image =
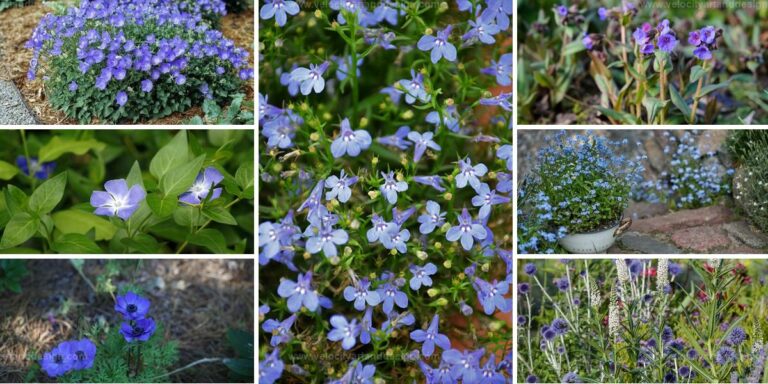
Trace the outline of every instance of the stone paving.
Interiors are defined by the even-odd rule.
[[[635,204],[629,208],[625,215],[634,219],[630,229],[620,237],[608,253],[627,254],[636,253],[655,254],[702,253],[723,254],[768,254],[768,236],[758,230],[744,219],[733,213],[731,209],[723,205],[719,205],[669,213],[662,205],[648,204]]]

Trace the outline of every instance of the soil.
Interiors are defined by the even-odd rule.
[[[0,80],[12,80],[22,94],[26,102],[41,124],[48,124],[67,125],[78,124],[77,120],[69,118],[62,112],[53,109],[48,103],[41,75],[34,81],[27,80],[27,73],[32,55],[32,50],[23,47],[43,16],[52,11],[38,0],[36,4],[24,7],[8,9],[0,13]],[[254,25],[254,9],[249,9],[237,14],[229,14],[222,18],[220,28],[225,36],[233,40],[236,46],[242,47],[248,50],[250,67],[254,67],[255,34]],[[194,107],[185,112],[173,114],[163,118],[139,122],[143,124],[168,125],[177,125],[195,116],[203,116],[201,107]],[[254,100],[254,87],[252,82],[248,82],[244,89],[246,100]]]
[[[235,352],[226,340],[226,331],[231,328],[253,331],[254,267],[252,260],[169,260],[121,260],[120,274],[111,281],[117,287],[130,283],[140,286],[151,302],[150,315],[164,324],[166,340],[176,340],[178,344],[178,361],[172,368],[177,369],[199,359],[210,357],[235,357]],[[80,332],[94,324],[104,322],[113,328],[119,326],[121,318],[114,310],[114,301],[108,293],[96,294],[67,260],[28,260],[27,267],[29,274],[22,280],[22,294],[0,293],[0,382],[22,382],[34,362],[27,356],[49,350],[60,342],[80,336]],[[227,382],[229,371],[221,363],[199,365],[171,376],[169,380],[177,382]],[[83,270],[93,285],[105,268],[106,260],[86,260]],[[43,373],[31,381],[51,380]]]

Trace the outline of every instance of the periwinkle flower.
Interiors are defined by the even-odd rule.
[[[284,369],[284,364],[279,357],[279,350],[275,348],[268,354],[264,360],[259,361],[259,384],[273,384],[280,378]]]
[[[359,311],[363,311],[367,305],[372,306],[376,306],[381,302],[381,298],[378,292],[369,290],[370,284],[369,280],[365,278],[354,282],[354,286],[348,286],[344,289],[343,294],[345,300],[354,302],[354,308]]]
[[[445,221],[444,216],[445,218],[446,212],[441,212],[439,204],[429,199],[426,204],[426,213],[421,215],[417,220],[421,224],[419,228],[420,233],[424,234],[428,234],[434,231],[435,228],[442,226]]]
[[[311,64],[309,69],[302,67],[297,68],[292,71],[290,75],[290,81],[295,82],[300,84],[300,90],[303,95],[309,95],[313,90],[317,93],[321,93],[325,86],[325,81],[322,76],[330,64],[327,60],[319,65]]]
[[[121,325],[120,332],[124,337],[126,341],[130,343],[135,341],[146,342],[154,333],[156,329],[156,324],[152,318],[146,318],[133,321],[131,323],[127,322],[123,322]]]
[[[326,192],[325,199],[328,201],[337,198],[339,202],[344,203],[350,199],[351,195],[351,191],[350,186],[354,185],[358,180],[358,176],[348,177],[343,169],[341,170],[339,176],[332,175],[327,178],[325,182],[325,187],[331,190]]]
[[[288,279],[282,278],[278,288],[278,293],[280,297],[287,298],[287,305],[290,312],[294,313],[299,311],[303,305],[309,311],[314,312],[318,306],[318,293],[311,287],[312,281],[312,272],[309,271],[305,274],[299,274],[296,282]]]
[[[377,138],[377,142],[381,144],[395,147],[401,150],[406,150],[413,144],[405,139],[408,135],[411,127],[407,126],[402,126],[392,135],[384,136]]]
[[[372,220],[373,227],[367,231],[367,238],[369,243],[372,243],[376,241],[379,241],[383,243],[383,239],[390,236],[390,233],[397,230],[397,226],[393,223],[387,222],[380,216],[373,213]]]
[[[211,201],[219,198],[222,192],[222,188],[212,188],[216,185],[218,185],[224,178],[222,174],[214,167],[206,167],[203,172],[199,172],[192,186],[185,192],[179,196],[179,201],[191,205],[198,205],[205,201],[212,189],[214,189],[210,199]]]
[[[40,163],[37,157],[30,157],[28,163],[27,157],[23,156],[17,156],[16,160],[16,164],[23,173],[29,176],[35,175],[33,176],[40,180],[44,180],[50,177],[56,166],[56,162],[48,162]]]
[[[147,93],[151,92],[153,88],[153,84],[152,80],[148,79],[144,79],[146,80],[142,80],[141,85],[141,90],[146,93]]]
[[[432,286],[432,280],[430,276],[435,274],[437,271],[437,267],[432,263],[428,263],[423,266],[411,265],[409,269],[413,275],[409,282],[409,285],[411,289],[416,291],[420,289],[422,285],[428,287]]]
[[[146,192],[139,183],[134,185],[129,189],[125,179],[109,180],[104,185],[106,191],[95,191],[91,194],[90,203],[95,209],[94,214],[105,216],[117,216],[127,221],[134,212],[138,209],[139,205],[146,197]]]
[[[485,239],[487,237],[487,233],[484,227],[480,224],[474,223],[466,208],[463,208],[462,213],[458,218],[459,222],[459,225],[451,227],[446,234],[446,239],[453,242],[461,239],[461,243],[463,248],[468,251],[471,249],[474,243],[474,239],[481,240]]]
[[[342,340],[342,347],[345,351],[351,349],[355,344],[357,336],[359,335],[360,329],[356,319],[353,319],[350,323],[343,315],[335,315],[331,317],[330,322],[333,328],[328,334],[327,339],[333,341],[337,341]]]
[[[426,330],[419,329],[415,330],[410,333],[410,339],[422,344],[421,353],[426,357],[430,357],[434,352],[435,344],[444,350],[448,350],[451,346],[450,341],[446,335],[439,333],[438,329],[439,321],[439,315],[435,314]]]
[[[430,132],[421,133],[413,131],[408,133],[407,138],[415,143],[414,150],[414,162],[419,162],[422,156],[428,147],[436,151],[440,151],[441,148],[437,143],[432,140],[434,133]]]
[[[467,40],[475,38],[486,44],[494,44],[495,40],[494,35],[500,32],[499,26],[494,23],[478,18],[476,21],[471,20],[467,21],[472,28],[462,36],[462,40]]]
[[[73,81],[69,84],[68,88],[70,92],[75,92],[78,90],[79,86],[77,82]]]
[[[487,168],[484,164],[480,163],[472,167],[471,160],[468,158],[464,160],[459,160],[459,166],[460,172],[455,178],[457,188],[464,188],[469,183],[470,186],[477,190],[480,186],[480,181],[478,177],[481,177],[486,174]]]
[[[418,48],[423,51],[431,51],[430,56],[432,63],[437,63],[442,57],[449,61],[456,61],[456,47],[448,41],[453,25],[448,25],[447,27],[437,32],[437,36],[425,35],[421,37],[417,44]]]
[[[384,178],[384,184],[380,185],[380,190],[385,199],[391,204],[396,204],[398,196],[398,192],[403,192],[408,190],[408,184],[404,181],[397,181],[394,176],[394,172],[392,170],[388,173],[381,172],[381,174]]]
[[[513,150],[512,145],[501,145],[497,150],[496,155],[498,159],[506,160],[506,168],[510,171],[512,171],[513,163]]]
[[[482,219],[489,216],[492,205],[504,204],[510,202],[510,198],[496,194],[495,190],[491,190],[487,183],[482,183],[477,190],[477,195],[471,199],[472,203],[474,207],[480,207],[478,218]]]
[[[71,344],[61,343],[50,351],[45,353],[40,361],[40,366],[49,376],[54,378],[65,374],[73,368],[73,364]]]
[[[289,342],[294,337],[290,330],[297,317],[295,313],[281,322],[273,319],[268,319],[262,324],[262,328],[264,331],[272,334],[270,344],[272,347],[276,347],[280,344]]]
[[[362,344],[369,344],[371,340],[371,333],[375,333],[376,329],[372,327],[372,317],[373,307],[368,307],[365,311],[364,315],[361,321],[360,332],[360,340]]]
[[[331,151],[335,159],[347,154],[353,157],[358,156],[362,150],[366,150],[371,145],[372,141],[370,134],[364,130],[358,130],[352,131],[348,117],[341,121],[341,131],[338,137],[331,143]]]
[[[115,311],[121,314],[127,320],[136,320],[143,319],[147,314],[151,305],[149,300],[128,290],[124,295],[118,295],[116,298],[116,303],[114,307]]]
[[[414,176],[413,180],[418,183],[429,186],[440,192],[444,192],[446,190],[442,183],[442,178],[439,176]]]
[[[405,102],[412,105],[417,99],[424,103],[431,101],[431,95],[426,90],[423,81],[423,77],[421,73],[417,73],[411,68],[411,73],[412,79],[410,80],[403,79],[398,81],[399,88],[396,88],[397,91],[405,94]]]
[[[264,20],[270,19],[274,17],[279,27],[285,26],[287,19],[287,14],[294,15],[298,14],[300,10],[299,6],[295,1],[287,0],[266,0],[265,3],[260,10],[260,18]]]

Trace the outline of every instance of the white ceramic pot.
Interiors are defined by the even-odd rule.
[[[615,240],[614,234],[619,227],[618,223],[617,225],[609,229],[596,232],[577,234],[571,234],[564,237],[559,240],[559,244],[570,253],[581,254],[595,254],[604,253],[614,244]]]

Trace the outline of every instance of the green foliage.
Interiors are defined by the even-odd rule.
[[[25,264],[26,264],[26,260],[10,259],[0,260],[0,294],[7,290],[16,293],[21,293],[21,281],[28,273]]]
[[[214,99],[206,99],[203,103],[203,110],[205,117],[196,116],[186,121],[185,124],[194,125],[210,124],[225,125],[254,125],[254,101],[249,101],[243,102],[244,98],[244,94],[236,94],[233,98],[231,103],[224,112]]]
[[[768,131],[743,131],[739,130],[734,132],[729,136],[727,144],[729,151],[741,164],[734,177],[733,188],[735,200],[741,211],[747,216],[749,220],[763,231],[768,233]]]
[[[754,158],[756,154],[768,152],[768,130],[759,130],[746,129],[742,130],[734,130],[730,131],[725,144],[728,152],[736,162],[743,164],[750,164],[754,165],[760,163],[759,159]]]
[[[227,340],[236,352],[236,358],[230,358],[224,359],[223,363],[230,369],[230,377],[239,381],[253,381],[254,355],[254,335],[249,332],[233,329],[227,330]]]
[[[19,7],[27,5],[30,1],[28,0],[0,0],[0,12],[1,12],[6,9],[14,7]]]

